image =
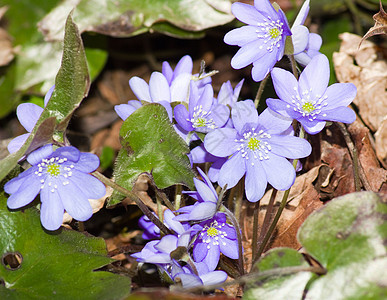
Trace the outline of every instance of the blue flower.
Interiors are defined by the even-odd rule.
[[[232,110],[232,117],[235,128],[223,128],[217,129],[207,134],[204,141],[205,148],[213,155],[227,158],[226,162],[220,167],[218,182],[221,187],[227,184],[227,188],[233,188],[245,174],[245,186],[247,199],[252,202],[260,200],[264,193],[268,182],[275,188],[279,190],[287,190],[294,182],[296,174],[292,164],[285,158],[296,159],[308,156],[311,152],[311,146],[306,140],[289,135],[292,120],[284,118],[267,108],[259,117],[252,100],[237,102]]]
[[[203,228],[198,234],[193,247],[193,257],[196,262],[204,262],[208,267],[211,270],[215,269],[219,261],[220,253],[222,253],[226,256],[232,259],[237,259],[239,255],[238,248],[237,236],[235,228],[226,223],[226,215],[223,213],[217,213],[212,219],[199,223]]]
[[[263,80],[277,62],[283,57],[285,45],[286,36],[292,35],[284,14],[282,10],[276,11],[268,0],[254,0],[254,6],[237,2],[232,5],[232,12],[238,20],[249,25],[232,30],[224,36],[224,43],[231,45],[237,45],[241,47],[232,59],[231,64],[233,68],[240,69],[252,63],[253,64],[252,73],[252,77],[256,82]]]
[[[188,194],[198,201],[193,205],[185,206],[181,208],[177,211],[181,214],[173,218],[173,220],[180,221],[200,221],[212,218],[215,215],[218,198],[217,194],[212,184],[209,179],[203,171],[199,167],[197,172],[199,172],[204,181],[204,182],[195,178],[194,179],[195,186],[197,191],[188,191],[182,193]]]
[[[184,104],[177,105],[174,110],[174,116],[177,123],[185,130],[189,132],[194,131],[206,133],[216,128],[221,127],[226,124],[230,114],[229,109],[226,105],[220,104],[214,104],[213,91],[211,84],[204,87],[203,93],[200,94],[198,89],[194,83],[191,83],[190,88],[190,93],[188,107],[188,111]]]
[[[357,91],[355,86],[351,83],[338,83],[328,86],[330,71],[328,59],[323,54],[315,56],[302,72],[298,81],[292,73],[275,67],[272,72],[273,85],[277,94],[280,99],[267,99],[267,104],[270,108],[283,116],[292,118],[298,120],[309,134],[315,134],[321,131],[324,127],[327,121],[334,121],[346,123],[351,123],[355,121],[356,116],[353,110],[347,107],[355,97]]]
[[[319,51],[322,44],[321,36],[315,33],[310,33],[307,27],[303,25],[308,14],[309,10],[309,0],[306,0],[303,5],[293,24],[291,29],[292,35],[292,40],[294,48],[294,55],[297,62],[304,66],[308,64],[315,55],[321,54]]]
[[[192,75],[186,73],[182,73],[174,79],[170,86],[166,77],[161,72],[152,72],[148,85],[146,81],[136,76],[131,78],[129,81],[129,85],[136,96],[140,101],[134,100],[130,100],[127,104],[116,105],[114,108],[117,114],[124,120],[137,109],[142,106],[141,101],[145,101],[149,102],[158,103],[165,107],[168,113],[170,120],[172,120],[172,108],[170,103],[176,101],[185,101],[188,94],[189,84]]]
[[[43,108],[35,104],[31,103],[21,103],[17,108],[16,113],[19,120],[22,126],[26,129],[28,133],[23,134],[15,138],[8,144],[7,148],[10,153],[13,153],[18,151],[26,141],[41,115],[43,111]],[[44,106],[46,106],[52,95],[55,85],[49,89],[44,98]]]
[[[80,221],[84,221],[92,217],[93,211],[88,199],[97,199],[103,197],[106,192],[105,186],[97,179],[88,173],[92,172],[99,167],[99,160],[96,155],[89,153],[82,153],[74,147],[62,147],[53,152],[52,145],[46,145],[31,153],[27,159],[32,166],[17,177],[6,183],[4,187],[5,192],[11,195],[6,203],[10,209],[15,209],[23,207],[33,201],[39,193],[41,202],[40,211],[40,216],[43,227],[49,230],[55,230],[59,228],[62,223],[64,210],[75,219]]]
[[[162,73],[165,77],[167,80],[169,85],[172,85],[173,81],[178,78],[179,75],[183,74],[187,74],[192,75],[193,63],[192,58],[188,55],[184,55],[179,61],[176,66],[174,70],[171,68],[170,64],[166,61],[165,60],[162,64]]]
[[[141,229],[143,229],[142,239],[149,240],[159,239],[160,237],[160,229],[145,215],[143,215],[143,216],[139,218],[138,224]]]

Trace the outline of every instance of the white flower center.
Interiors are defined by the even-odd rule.
[[[298,91],[298,87],[292,88],[297,92],[297,96],[291,96],[294,106],[293,108],[295,112],[299,112],[303,117],[307,117],[309,121],[314,121],[321,112],[322,108],[328,105],[327,101],[328,96],[315,95],[314,97],[312,94],[312,87],[308,90],[303,90],[300,97]],[[290,109],[290,104],[286,106]],[[327,114],[322,114],[323,118]],[[313,101],[312,97],[315,98]]]
[[[191,119],[187,119],[188,122],[189,120],[192,124],[192,127],[197,128],[204,128],[215,129],[216,127],[215,123],[211,117],[210,119],[211,112],[206,112],[208,111],[203,110],[202,105],[194,107],[194,111],[193,115]]]
[[[201,238],[203,242],[207,244],[207,249],[210,249],[211,245],[219,245],[220,241],[223,245],[226,245],[226,240],[224,239],[227,235],[228,234],[224,231],[220,229],[225,226],[225,223],[219,223],[215,220],[208,226],[209,225],[204,226],[200,234],[200,238]]]
[[[56,179],[61,176],[65,179],[59,181],[65,186],[70,183],[67,178],[72,176],[72,170],[74,167],[74,165],[67,166],[63,166],[63,163],[67,162],[67,158],[53,157],[49,159],[44,159],[37,165],[38,169],[34,174],[38,176],[43,178],[39,181],[41,182],[41,189],[46,187],[50,188],[51,192],[55,192],[58,187],[56,183],[58,182]]]
[[[285,24],[279,20],[273,21],[268,15],[268,19],[264,19],[264,23],[257,23],[257,25],[258,29],[256,31],[258,38],[264,39],[264,44],[268,45],[267,46],[266,50],[270,52],[272,52],[275,47],[279,48],[281,45],[280,41],[282,40],[282,36],[283,30],[282,26]],[[263,45],[262,45],[258,48],[263,49]]]
[[[243,138],[234,140],[239,143],[240,143],[239,147],[236,149],[242,153],[242,157],[249,161],[250,158],[262,160],[267,160],[271,157],[268,155],[272,148],[268,141],[271,137],[271,135],[261,130],[257,133],[253,127],[251,130],[243,134]],[[254,159],[251,163],[251,165],[254,165]]]

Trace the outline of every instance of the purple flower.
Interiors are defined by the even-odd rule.
[[[222,127],[227,122],[230,113],[229,109],[226,105],[220,104],[214,105],[213,90],[211,85],[207,85],[205,86],[202,94],[200,94],[198,89],[193,82],[190,86],[190,93],[188,107],[188,111],[184,104],[177,105],[174,110],[174,116],[177,123],[186,131],[194,131],[206,133],[216,128]]]
[[[193,205],[185,206],[181,208],[177,211],[181,214],[173,218],[173,220],[180,221],[200,221],[208,219],[213,217],[216,212],[216,208],[218,197],[216,192],[212,184],[209,179],[203,171],[199,167],[197,172],[199,172],[204,181],[204,182],[195,178],[194,179],[195,186],[197,191],[190,191],[184,192],[192,197],[198,201]]]
[[[175,68],[175,70],[172,69],[170,65],[166,60],[162,64],[162,73],[166,78],[170,86],[171,84],[172,86],[173,81],[178,78],[179,75],[188,73],[191,77],[192,74],[193,64],[192,58],[188,55],[185,55],[180,59]]]
[[[315,55],[321,54],[319,51],[322,44],[321,36],[315,33],[310,33],[307,27],[303,25],[308,14],[309,10],[309,0],[306,0],[301,8],[301,9],[295,20],[291,29],[292,35],[292,40],[294,48],[294,55],[297,62],[304,66],[308,64]]]
[[[59,228],[62,223],[64,210],[75,219],[80,221],[84,221],[90,218],[93,213],[91,205],[87,199],[97,199],[103,197],[106,192],[105,186],[97,179],[88,173],[93,172],[99,165],[99,160],[96,155],[89,153],[82,153],[74,147],[62,147],[53,152],[52,145],[46,145],[31,153],[27,159],[32,166],[15,178],[5,184],[4,189],[6,193],[10,194],[7,204],[10,209],[15,209],[23,207],[33,201],[40,192],[41,203],[40,212],[40,216],[43,227],[49,230],[55,230]]]
[[[247,25],[233,30],[227,33],[224,38],[225,43],[231,45],[237,45],[241,47],[232,59],[231,64],[233,68],[240,69],[252,63],[253,64],[252,73],[253,80],[260,81],[264,79],[278,61],[283,57],[285,45],[286,36],[292,35],[284,14],[282,10],[276,11],[268,0],[254,0],[254,6],[237,2],[232,5],[232,12],[236,18]]]
[[[272,72],[272,78],[274,87],[277,94],[280,99],[267,99],[267,104],[271,109],[284,116],[298,120],[309,134],[315,134],[321,131],[324,127],[327,121],[334,121],[346,123],[351,123],[355,121],[356,116],[353,110],[347,107],[356,96],[356,87],[351,83],[338,83],[328,86],[330,72],[328,59],[323,55],[319,55],[314,57],[301,74],[298,82],[292,73],[276,67]]]
[[[289,135],[291,120],[282,117],[267,108],[259,117],[252,100],[237,102],[232,110],[232,117],[235,128],[223,128],[217,129],[207,134],[204,141],[205,148],[213,155],[228,158],[226,162],[220,167],[218,182],[221,187],[227,184],[227,188],[233,188],[245,174],[245,186],[247,199],[252,202],[260,200],[264,193],[268,182],[275,188],[279,190],[285,190],[291,187],[295,179],[295,171],[292,164],[285,158],[296,159],[308,156],[311,152],[311,146],[306,140]]]
[[[26,141],[41,115],[43,111],[43,108],[35,104],[31,103],[21,103],[17,108],[16,113],[19,120],[22,126],[26,129],[28,133],[19,136],[15,138],[9,143],[7,147],[9,152],[13,153],[19,150]],[[44,106],[46,106],[52,95],[55,85],[49,89],[44,98]]]
[[[136,96],[140,101],[134,100],[128,101],[128,104],[124,104],[116,105],[114,108],[117,114],[124,120],[137,109],[142,106],[141,101],[145,101],[149,102],[158,103],[165,107],[171,120],[172,120],[172,108],[170,103],[176,101],[185,101],[188,94],[189,84],[191,75],[186,73],[182,73],[175,78],[170,86],[166,77],[161,72],[153,72],[150,78],[149,85],[142,79],[136,76],[131,78],[129,81],[129,85]]]
[[[237,236],[235,228],[226,223],[226,215],[223,213],[217,213],[213,218],[199,224],[204,228],[199,233],[193,247],[193,257],[196,262],[204,262],[210,270],[214,270],[219,262],[220,254],[221,253],[232,259],[238,259],[238,247]]]
[[[142,239],[149,240],[159,239],[160,237],[160,229],[152,222],[150,220],[146,215],[142,215],[144,216],[140,217],[138,223],[139,227],[143,229]]]

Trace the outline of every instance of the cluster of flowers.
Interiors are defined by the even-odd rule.
[[[236,230],[226,222],[226,213],[216,211],[218,196],[212,184],[203,171],[197,169],[204,181],[194,178],[195,186],[197,191],[186,193],[198,201],[193,205],[185,206],[177,211],[180,215],[176,216],[171,210],[164,210],[164,223],[174,234],[165,235],[160,240],[160,230],[145,217],[140,218],[139,224],[144,230],[143,239],[153,239],[146,244],[142,251],[132,255],[140,262],[156,264],[161,272],[165,273],[172,281],[179,282],[186,288],[201,285],[209,285],[218,284],[227,280],[227,275],[224,271],[216,270],[220,257],[220,253],[232,259],[238,259],[238,246]]]
[[[184,286],[189,287],[201,284],[217,284],[228,278],[225,272],[216,270],[221,253],[234,260],[239,257],[236,229],[228,224],[224,212],[219,212],[218,197],[211,182],[216,182],[221,188],[233,188],[244,176],[246,197],[251,203],[260,200],[266,189],[268,183],[278,190],[288,190],[293,184],[297,174],[290,161],[306,157],[311,153],[311,145],[304,139],[294,136],[293,121],[297,120],[309,134],[316,134],[323,129],[327,121],[354,122],[356,115],[348,106],[356,95],[355,85],[348,83],[338,83],[328,87],[329,75],[329,63],[327,58],[319,52],[322,38],[312,33],[303,25],[309,9],[309,0],[305,2],[291,29],[283,12],[270,4],[269,0],[255,0],[254,5],[236,3],[232,4],[232,12],[239,20],[247,25],[233,30],[226,34],[224,42],[241,47],[231,61],[232,68],[242,68],[253,63],[252,78],[256,81],[261,81],[270,73],[278,99],[266,99],[267,108],[259,115],[252,100],[237,101],[244,80],[233,89],[230,82],[223,83],[216,98],[208,74],[192,74],[193,64],[191,57],[185,55],[173,70],[167,61],[163,63],[162,72],[153,72],[148,83],[137,77],[130,78],[129,85],[138,99],[114,107],[117,114],[124,120],[143,105],[141,101],[160,104],[165,108],[176,131],[187,143],[203,138],[203,142],[188,154],[192,164],[212,162],[208,176],[198,169],[203,181],[194,179],[197,192],[186,192],[197,201],[194,205],[182,207],[175,213],[169,210],[164,212],[164,223],[174,233],[162,237],[146,218],[140,220],[147,238],[156,239],[149,242],[141,252],[133,255],[140,262],[154,263],[174,281],[178,278]],[[77,220],[87,220],[93,214],[88,199],[96,199],[105,196],[105,186],[89,173],[95,171],[99,164],[98,156],[88,153],[80,153],[75,147],[67,146],[54,150],[52,145],[45,145],[26,157],[32,167],[7,183],[4,188],[9,195],[8,208],[15,209],[28,205],[40,192],[42,225],[49,230],[55,230],[62,224],[64,210]],[[293,46],[295,58],[304,68],[298,80],[292,73],[273,66],[284,56],[285,46],[289,41]],[[17,110],[18,118],[27,131],[31,132],[43,109],[33,104],[21,104]],[[28,134],[11,141],[9,151],[14,152],[24,143]],[[45,106],[53,92],[52,88],[45,98]],[[171,102],[178,102],[172,109]]]

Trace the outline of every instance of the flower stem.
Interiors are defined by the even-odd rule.
[[[178,210],[180,208],[182,195],[182,185],[178,184],[176,184],[175,191],[175,210]]]
[[[102,174],[96,171],[91,174],[94,176],[106,185],[111,187],[127,197],[131,200],[135,202],[143,213],[165,234],[167,235],[172,233],[171,230],[166,227],[149,209],[136,194],[122,187],[114,182],[110,179],[106,177]]]
[[[266,84],[269,77],[270,77],[270,73],[268,73],[264,79],[261,82],[258,89],[254,102],[256,108],[258,108],[258,106]]]
[[[277,224],[282,213],[287,203],[288,197],[290,192],[290,188],[286,190],[283,196],[282,200],[274,218],[259,247],[255,257],[257,260],[261,256],[265,249],[267,245],[267,244],[271,237]],[[301,125],[299,136],[300,138],[304,138],[305,134],[304,128]],[[296,170],[296,168],[298,161],[297,159],[293,161],[293,166]]]
[[[231,221],[231,222],[235,229],[237,234],[238,244],[238,259],[239,271],[240,275],[243,275],[244,273],[243,251],[242,241],[241,230],[238,222],[233,214],[228,208],[223,205],[222,204],[222,208],[225,212]]]
[[[298,74],[297,65],[293,54],[292,54],[287,56],[289,57],[291,63],[292,71],[293,74],[298,81]]]
[[[257,250],[258,231],[259,223],[259,215],[260,201],[259,201],[255,203],[254,208],[253,228],[252,245],[252,261],[254,264],[255,258],[255,254]]]

